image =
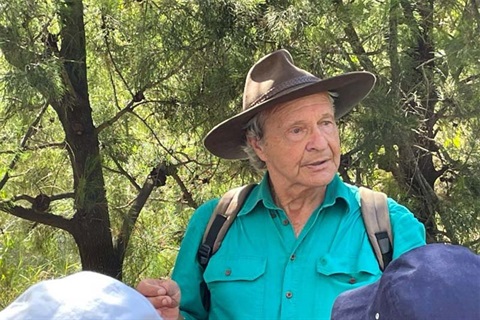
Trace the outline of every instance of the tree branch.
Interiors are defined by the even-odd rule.
[[[27,131],[21,141],[20,146],[20,150],[24,149],[28,141],[35,131],[35,127],[37,126],[47,109],[49,105],[48,103],[45,103],[42,107],[40,111],[32,123],[27,130]],[[8,168],[3,177],[0,181],[0,190],[3,189],[9,178],[9,171],[14,169],[20,157],[20,153],[16,153],[9,165]]]
[[[134,95],[127,82],[123,76],[120,70],[116,64],[112,54],[111,52],[111,48],[110,43],[108,38],[110,34],[105,15],[101,13],[102,27],[105,30],[105,34],[104,39],[107,50],[108,55],[116,73],[117,73],[124,85],[131,95],[133,97]]]
[[[114,243],[116,255],[119,257],[120,261],[123,261],[125,255],[125,251],[128,245],[133,229],[141,211],[150,195],[155,187],[161,186],[165,185],[167,173],[167,166],[162,162],[155,167],[146,179],[137,197],[130,208],[123,221],[120,233],[118,236],[116,243]]]
[[[50,196],[49,197],[51,201],[61,200],[71,198],[72,200],[75,196],[76,195],[72,192],[68,192],[70,193],[57,194]],[[23,200],[27,201],[31,203],[34,203],[35,198],[29,195],[23,194],[19,195],[17,195],[12,198],[11,201],[14,202],[21,200]]]
[[[70,232],[73,225],[72,220],[64,218],[64,217],[45,212],[39,212],[33,209],[26,208],[21,206],[13,205],[3,202],[0,205],[0,211],[2,211],[10,214],[30,221],[37,222],[54,227]]]
[[[479,79],[480,79],[480,74],[474,74],[476,75],[472,75],[464,79],[460,80],[460,83],[463,84],[468,84],[466,85],[470,84],[475,81]]]
[[[400,93],[400,81],[401,69],[399,61],[398,52],[398,18],[399,4],[397,0],[390,0],[389,21],[389,28],[388,49],[388,53],[391,69],[392,88],[394,91],[394,95],[399,99]]]
[[[480,14],[479,5],[477,1],[478,0],[470,0],[471,5],[472,9],[472,14],[475,19],[475,20],[477,24],[477,29],[479,33],[480,31]]]
[[[348,41],[353,51],[357,56],[363,69],[368,71],[375,72],[375,68],[374,65],[370,59],[368,59],[366,52],[350,18],[349,18],[347,14],[344,14],[345,7],[343,4],[342,0],[334,0],[334,2],[338,8],[338,15],[341,20],[345,22],[344,31]]]
[[[108,120],[99,125],[95,130],[95,131],[97,135],[102,131],[108,127],[112,125],[117,121],[125,114],[129,112],[131,112],[137,107],[141,105],[146,103],[145,101],[135,104],[136,103],[135,99],[133,99],[127,103],[127,105],[111,118]]]
[[[162,149],[178,162],[180,163],[182,161],[175,156],[171,150],[163,145],[155,132],[148,124],[145,119],[144,119],[134,112],[131,113],[138,118],[146,127],[151,133],[154,137],[155,139]]]
[[[21,149],[13,150],[6,150],[0,151],[0,154],[16,154],[23,151],[34,151],[42,149],[53,148],[65,148],[67,143],[63,142],[58,142],[56,143],[48,143],[41,145],[27,147],[29,146],[27,146]]]
[[[213,42],[211,41],[201,46],[196,48],[192,46],[191,48],[185,48],[184,52],[188,52],[180,61],[175,68],[173,68],[164,76],[151,83],[147,83],[144,87],[139,90],[139,92],[144,92],[149,88],[151,88],[159,84],[168,79],[179,72],[184,66],[191,57],[198,52],[201,52]]]
[[[116,165],[118,169],[118,171],[104,166],[104,168],[112,172],[120,174],[126,177],[131,183],[138,192],[140,192],[142,188],[136,181],[121,165],[116,158],[112,156],[111,158],[114,162]]]
[[[176,171],[175,171],[170,174],[174,179],[177,183],[182,191],[183,197],[187,202],[189,206],[195,209],[199,206],[198,205],[193,198],[192,194],[190,193],[185,185],[179,176]]]

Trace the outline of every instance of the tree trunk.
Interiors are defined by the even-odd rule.
[[[72,233],[78,247],[83,270],[90,270],[106,274],[121,280],[122,276],[122,261],[114,254],[108,219],[108,214],[106,221],[98,218],[105,215],[103,209],[96,210],[94,209],[87,212],[78,210],[74,218],[74,229]]]
[[[400,0],[406,23],[415,37],[410,48],[412,48],[403,58],[403,71],[405,75],[400,86],[407,102],[404,104],[403,113],[420,125],[414,132],[403,132],[404,141],[399,147],[399,170],[395,178],[408,186],[407,191],[409,195],[418,200],[419,206],[416,211],[417,217],[425,224],[427,232],[427,241],[435,242],[438,231],[436,226],[435,217],[438,207],[438,199],[434,191],[435,182],[442,173],[435,168],[433,155],[437,150],[434,140],[435,136],[434,126],[436,122],[435,106],[438,100],[433,72],[434,66],[433,13],[433,0],[418,2],[411,2],[407,0]]]
[[[117,277],[121,274],[121,264],[114,252],[110,227],[109,213],[106,196],[99,146],[99,141],[94,127],[89,99],[86,63],[86,57],[85,34],[83,16],[83,5],[81,0],[65,0],[59,11],[63,24],[61,31],[62,44],[60,55],[64,62],[66,93],[62,100],[58,102],[52,102],[52,106],[56,111],[64,129],[69,155],[73,170],[73,186],[75,194],[75,210],[73,230],[69,230],[72,234],[78,246],[83,269],[88,270],[93,270]]]

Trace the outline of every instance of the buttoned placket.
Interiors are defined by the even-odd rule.
[[[314,219],[307,222],[303,231],[299,234],[298,238],[293,239],[290,237],[295,237],[293,231],[292,227],[285,213],[283,211],[278,214],[279,220],[276,222],[281,224],[281,228],[283,232],[281,232],[282,238],[283,241],[294,240],[293,246],[285,246],[287,247],[291,247],[291,250],[288,261],[285,267],[282,292],[283,293],[280,319],[294,318],[297,313],[295,294],[298,290],[302,290],[302,284],[299,280],[301,277],[302,272],[304,272],[303,268],[296,263],[298,253],[298,249],[301,245],[304,239],[309,233],[316,221],[319,213],[315,212],[313,213]]]

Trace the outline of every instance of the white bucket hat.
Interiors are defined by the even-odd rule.
[[[0,320],[29,320],[47,320],[122,320],[162,320],[152,305],[144,296],[134,289],[113,278],[101,274],[88,271],[83,271],[78,273],[58,279],[42,281],[30,287],[13,302],[0,312]]]

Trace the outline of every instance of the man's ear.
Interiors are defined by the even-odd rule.
[[[247,137],[247,143],[249,143],[256,154],[262,161],[265,161],[264,146],[263,142],[261,140],[254,137]]]

